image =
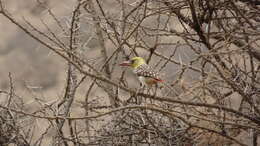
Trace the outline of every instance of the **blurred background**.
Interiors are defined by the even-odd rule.
[[[15,85],[16,91],[20,94],[26,97],[32,91],[43,95],[44,96],[57,95],[63,89],[62,84],[65,80],[64,77],[65,74],[64,69],[66,68],[65,63],[61,58],[57,56],[49,50],[45,48],[26,34],[4,17],[0,16],[0,29],[1,33],[0,46],[0,53],[1,57],[0,66],[1,66],[0,71],[1,78],[0,83],[0,87],[2,90],[6,90],[9,88],[9,84],[8,73],[11,72]],[[4,2],[6,7],[13,17],[20,20],[25,19],[29,21],[44,31],[46,30],[42,25],[40,19],[43,19],[48,26],[53,30],[58,29],[52,24],[54,24],[53,20],[44,20],[47,12],[47,8],[52,8],[56,14],[64,17],[68,15],[72,9],[72,7],[68,7],[74,2],[65,0],[42,0],[40,5],[36,0],[9,0]]]

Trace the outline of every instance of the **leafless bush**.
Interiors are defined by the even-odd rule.
[[[46,24],[46,19],[39,18],[45,29],[39,28],[25,18],[21,20],[12,16],[4,0],[0,0],[0,14],[25,33],[47,49],[51,50],[67,62],[66,79],[62,99],[57,97],[57,101],[52,102],[37,100],[35,111],[29,111],[24,104],[23,98],[16,94],[11,73],[9,77],[10,91],[0,91],[5,99],[1,101],[0,132],[0,142],[2,146],[12,143],[18,145],[148,145],[181,145],[185,146],[194,145],[252,145],[257,146],[260,123],[260,63],[259,37],[260,31],[260,2],[251,0],[137,0],[78,0],[71,6],[72,10],[68,16],[60,16],[56,14],[44,3],[37,1],[44,8],[49,20],[54,20],[58,29],[54,30]],[[119,68],[118,63],[134,56],[143,56],[148,63],[162,74],[165,82],[157,87],[141,90],[137,79],[129,69]],[[74,100],[78,95],[83,101],[78,103]],[[40,124],[42,128],[36,128]]]

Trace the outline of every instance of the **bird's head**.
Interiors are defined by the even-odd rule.
[[[129,66],[133,68],[136,68],[143,64],[146,64],[145,60],[141,57],[134,57],[130,59],[130,60],[122,62],[122,63],[118,65],[122,66]]]

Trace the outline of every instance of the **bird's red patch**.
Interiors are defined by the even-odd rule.
[[[155,81],[160,82],[164,82],[164,80],[160,79],[158,79],[154,78]]]
[[[163,82],[163,80],[154,78],[152,78],[148,79],[150,78],[146,79],[145,83],[146,81],[146,84],[150,85],[155,84],[157,84],[159,82]]]

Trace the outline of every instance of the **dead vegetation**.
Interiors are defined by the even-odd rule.
[[[152,145],[187,146],[196,145],[201,146],[210,145],[214,146],[227,145],[250,145],[257,146],[260,128],[260,52],[259,48],[260,18],[260,3],[252,0],[115,0],[108,1],[102,0],[76,0],[68,17],[55,14],[55,8],[49,8],[47,2],[36,1],[45,15],[45,19],[38,18],[44,27],[40,27],[27,20],[25,15],[22,20],[12,16],[5,0],[0,0],[0,14],[34,40],[63,59],[66,63],[66,80],[63,91],[58,91],[62,98],[58,97],[53,101],[42,99],[36,94],[30,98],[34,99],[34,110],[28,109],[26,102],[22,96],[16,94],[14,81],[11,72],[9,76],[9,90],[1,90],[0,117],[0,145],[12,144],[21,146],[38,145],[73,145],[77,146],[90,145]],[[151,89],[138,90],[139,84],[136,78],[128,69],[120,68],[117,63],[135,56],[143,56],[148,63],[163,74],[165,83]],[[54,20],[56,29],[49,26],[46,21]]]

